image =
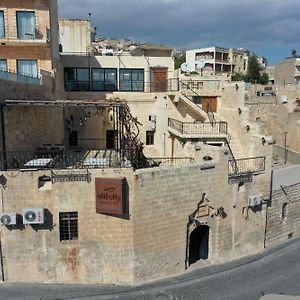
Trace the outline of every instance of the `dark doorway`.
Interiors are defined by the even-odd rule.
[[[72,147],[77,147],[78,145],[78,132],[76,131],[72,131],[69,135],[69,146]]]
[[[194,229],[190,235],[189,252],[189,265],[190,265],[201,259],[204,260],[208,259],[209,241],[209,227],[204,225],[201,225]]]
[[[117,138],[118,132],[115,130],[107,130],[106,133],[106,149],[117,149]]]

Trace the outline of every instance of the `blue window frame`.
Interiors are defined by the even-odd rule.
[[[18,39],[35,39],[35,12],[27,11],[18,11],[16,12],[17,22],[17,35]]]
[[[5,38],[5,24],[4,15],[4,11],[0,11],[0,38]]]
[[[144,91],[144,69],[120,69],[120,91]]]
[[[17,68],[18,74],[24,75],[32,77],[38,77],[38,73],[37,60],[29,60],[26,59],[22,60],[17,60]]]
[[[116,91],[117,89],[117,69],[111,68],[93,68],[92,71],[92,90],[95,91]]]

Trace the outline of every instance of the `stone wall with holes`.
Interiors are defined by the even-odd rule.
[[[149,169],[136,171],[134,177],[135,185],[134,220],[134,239],[135,273],[136,281],[141,282],[159,277],[175,274],[184,271],[187,258],[189,235],[200,224],[209,226],[209,257],[207,261],[198,261],[199,266],[226,262],[236,258],[262,251],[264,247],[264,236],[266,212],[266,204],[257,210],[253,210],[248,207],[248,197],[252,195],[262,195],[266,200],[269,195],[269,185],[270,171],[253,178],[253,182],[241,184],[228,184],[228,166],[227,157],[220,149],[220,158],[218,162],[205,161],[187,166],[178,166]],[[196,215],[194,221],[188,225],[189,218],[196,210],[203,196],[203,206],[209,207],[209,212],[205,215]],[[220,208],[224,209],[224,215],[217,213]]]
[[[299,217],[300,213],[300,182],[292,185],[286,186],[272,191],[272,198],[268,208],[267,209],[266,241],[266,247],[268,247],[295,237],[300,237],[300,221]]]
[[[64,124],[62,108],[50,107],[5,107],[4,110],[5,126],[6,146],[8,151],[33,151],[38,147],[45,143],[48,144],[63,144],[64,138]]]
[[[198,266],[225,262],[263,250],[264,242],[266,207],[253,211],[248,208],[248,196],[260,194],[266,199],[268,195],[270,172],[253,177],[253,182],[241,184],[228,184],[228,172],[227,157],[221,151],[219,155],[225,157],[217,162],[207,162],[177,166],[138,170],[134,172],[130,169],[113,169],[91,170],[91,182],[48,182],[38,186],[38,178],[44,175],[52,177],[51,170],[22,172],[10,171],[1,173],[2,195],[3,205],[0,209],[5,212],[22,214],[23,208],[38,208],[43,207],[47,209],[47,222],[41,227],[31,225],[12,227],[1,226],[1,239],[4,262],[4,275],[7,282],[88,283],[129,283],[146,281],[183,272],[186,264],[189,236],[193,229],[202,224],[209,226],[209,257],[207,261],[200,261]],[[128,197],[129,213],[123,218],[95,213],[95,181],[97,177],[112,178],[126,177],[129,191]],[[78,240],[60,242],[59,212],[78,212]],[[208,210],[206,214],[195,213],[201,200]],[[193,213],[195,217],[189,225],[189,218]],[[64,170],[73,173],[74,169]]]
[[[0,207],[1,212],[15,212],[21,215],[24,208],[47,208],[46,221],[45,226],[31,226],[31,225],[12,227],[1,226],[1,241],[4,260],[4,274],[6,282],[39,282],[50,283],[59,282],[70,283],[133,282],[134,254],[133,223],[134,208],[133,201],[133,188],[134,182],[132,170],[107,169],[105,170],[91,170],[91,182],[47,182],[39,188],[38,183],[38,178],[44,175],[52,177],[50,170],[41,171],[15,172],[8,171],[1,174],[1,184],[5,176],[5,187],[2,193],[2,199],[3,207]],[[129,186],[129,215],[123,218],[96,213],[95,194],[95,180],[98,177],[116,178],[125,177]],[[59,212],[78,212],[78,240],[60,241]],[[67,172],[75,173],[74,169]]]

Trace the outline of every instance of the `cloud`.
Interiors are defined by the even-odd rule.
[[[266,47],[297,47],[299,37],[298,30],[300,21],[298,17],[300,13],[300,0],[287,0],[283,1],[269,0],[220,0],[216,1],[206,0],[125,0],[111,0],[107,1],[85,0],[83,5],[81,0],[59,0],[60,17],[75,18],[88,18],[88,13],[92,11],[92,20],[100,36],[122,37],[130,37],[137,41],[167,44],[173,46],[189,48],[214,45],[228,47],[242,47],[254,50]]]

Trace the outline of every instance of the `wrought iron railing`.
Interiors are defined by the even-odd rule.
[[[28,84],[37,85],[41,85],[41,78],[37,77],[35,77],[23,74],[19,74],[15,72],[11,71],[7,71],[2,69],[1,71],[0,69],[0,80],[12,81],[17,82]]]
[[[148,158],[149,161],[153,163],[153,166],[169,166],[187,164],[192,163],[195,161],[194,158],[188,157],[165,157],[161,158],[157,157],[158,158]]]
[[[130,162],[124,159],[122,159],[120,153],[114,150],[80,150],[68,151],[57,149],[56,151],[52,150],[26,151],[11,151],[1,152],[1,170],[28,169],[54,169],[91,168],[101,168],[124,167],[131,167]]]
[[[227,132],[228,128],[227,122],[213,122],[215,123],[208,122],[183,122],[170,118],[168,120],[168,126],[173,129],[177,131],[181,134],[195,135],[200,136],[220,136],[224,137],[224,135],[227,135],[228,131]]]
[[[265,171],[265,157],[263,156],[258,156],[260,157],[243,158],[239,159],[235,159],[234,163],[233,164],[231,159],[229,159],[229,165],[228,163],[229,172],[228,170],[229,177],[241,176],[242,175],[253,174]]]

